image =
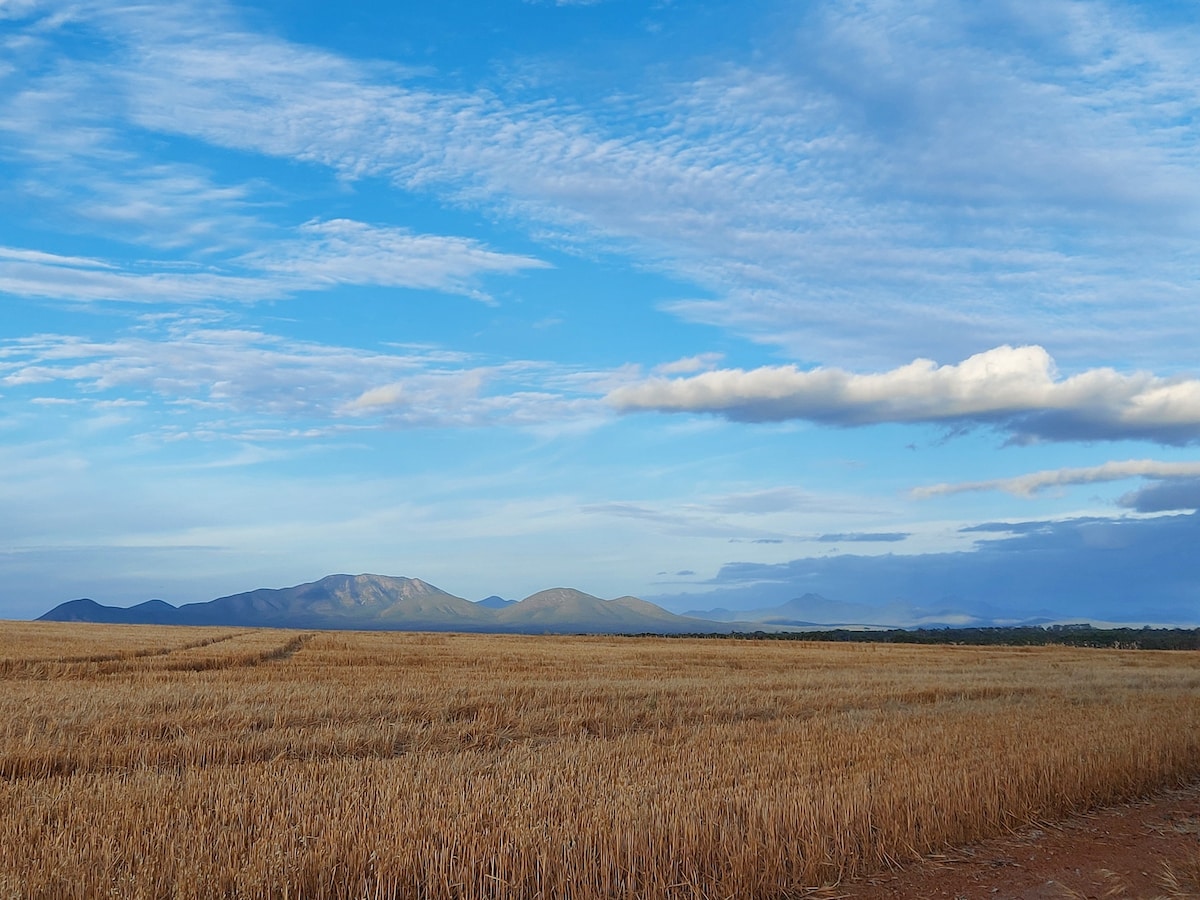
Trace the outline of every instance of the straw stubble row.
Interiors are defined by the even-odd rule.
[[[0,719],[0,883],[11,896],[248,897],[784,897],[1015,826],[1141,793],[1200,775],[1200,666],[1193,654],[825,645],[730,641],[321,634],[256,666],[238,665],[237,641],[229,641],[230,665],[193,670],[152,664],[86,680],[5,678]],[[281,649],[297,639],[288,633],[257,632]]]

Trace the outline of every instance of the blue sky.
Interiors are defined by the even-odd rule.
[[[414,576],[471,599],[570,585],[604,597],[633,593],[680,609],[764,605],[814,591],[867,617],[917,620],[924,614],[1200,623],[1200,569],[1194,559],[1200,507],[1200,30],[1185,4],[1026,2],[448,2],[439,4],[201,3],[137,4],[0,0],[0,616],[26,618],[77,595],[123,605],[155,597],[178,603],[349,571]]]

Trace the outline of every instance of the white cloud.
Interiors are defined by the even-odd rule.
[[[527,269],[546,268],[548,263],[529,257],[496,252],[473,240],[447,236],[413,234],[406,229],[373,227],[357,221],[339,219],[328,221],[311,221],[299,227],[299,238],[242,256],[239,261],[248,266],[280,276],[296,285],[331,284],[373,284],[389,286],[436,289],[486,299],[486,295],[473,286],[473,280],[486,273],[512,274]]]
[[[59,55],[55,44],[40,38],[24,51],[13,76],[0,93],[0,159],[6,166],[5,198],[35,207],[46,222],[70,221],[69,231],[100,229],[106,239],[137,245],[142,261],[119,267],[110,261],[15,247],[0,249],[0,291],[26,297],[75,301],[185,302],[201,299],[236,302],[273,299],[341,283],[436,290],[488,300],[482,278],[548,266],[528,255],[503,253],[467,237],[415,233],[408,229],[341,218],[290,225],[277,212],[292,190],[288,185],[247,178],[224,183],[211,171],[197,164],[167,161],[160,147],[149,152],[136,133],[130,135],[127,72],[123,65],[93,64]],[[195,9],[160,10],[152,19],[171,33],[172,26],[195,39],[213,19]],[[77,27],[105,32],[121,14],[110,8],[88,8],[87,4],[73,7]],[[141,8],[122,22],[144,36],[150,20]],[[254,67],[245,61],[229,67]]]
[[[287,339],[252,329],[173,327],[154,337],[129,336],[100,342],[72,336],[46,335],[17,339],[0,345],[0,386],[14,389],[37,387],[39,405],[59,399],[78,399],[103,410],[111,407],[112,392],[120,392],[119,401],[156,401],[147,413],[165,438],[301,439],[314,436],[313,430],[296,427],[296,420],[316,420],[319,434],[331,428],[529,426],[601,421],[610,414],[596,395],[570,386],[576,373],[564,373],[549,364],[519,361],[489,364],[436,349],[383,352]],[[70,395],[62,398],[48,396],[56,384]]]
[[[658,375],[673,375],[688,374],[715,368],[723,358],[723,354],[713,352],[687,357],[671,362],[656,366],[654,370]]]
[[[802,350],[807,358],[894,359],[898,345],[942,355],[985,340],[1052,341],[1074,357],[1077,343],[1128,360],[1154,349],[1183,361],[1200,335],[1188,322],[1200,200],[1195,128],[1182,114],[1200,101],[1200,38],[1191,30],[1153,31],[1131,14],[1101,4],[989,9],[942,1],[915,15],[893,3],[818,6],[795,31],[802,46],[752,68],[728,64],[700,77],[648,82],[641,97],[620,93],[592,114],[551,102],[528,103],[500,92],[438,91],[404,71],[367,68],[325,52],[249,33],[223,8],[203,14],[189,7],[153,19],[109,8],[95,14],[106,34],[130,46],[133,67],[112,77],[126,112],[141,127],[325,166],[348,179],[375,176],[455,202],[482,205],[572,240],[605,242],[690,280],[717,295],[668,304],[674,313]],[[989,34],[1036,33],[1045,53],[1037,58]],[[1164,315],[1133,316],[1149,299]],[[634,131],[618,123],[649,120],[655,127]],[[1147,340],[1129,342],[1131,328]]]
[[[86,269],[105,269],[110,270],[114,268],[112,264],[93,258],[64,256],[38,251],[6,247],[0,247],[0,260]]]
[[[716,512],[750,515],[758,515],[794,511],[810,512],[821,508],[828,499],[792,487],[779,487],[749,492],[735,493],[713,498],[707,505]]]
[[[1159,479],[1170,479],[1200,476],[1200,462],[1174,462],[1150,460],[1110,461],[1097,466],[1065,468],[1041,471],[1014,477],[979,481],[935,484],[914,489],[911,494],[914,498],[921,499],[971,492],[990,491],[1001,491],[1020,496],[1031,496],[1047,488],[1115,481],[1136,477]]]
[[[641,521],[642,527],[657,533],[680,536],[716,538],[721,540],[767,545],[798,541],[821,541],[822,534],[812,530],[827,525],[831,514],[854,522],[873,519],[882,513],[879,502],[865,503],[860,498],[827,492],[814,492],[791,486],[783,486],[700,497],[691,496],[663,501],[612,501],[582,506],[582,512],[591,515]],[[856,532],[861,541],[864,534]]]
[[[23,250],[18,248],[0,248],[0,292],[20,297],[86,303],[106,301],[136,303],[192,303],[205,300],[253,301],[283,296],[285,291],[282,285],[271,280],[216,271],[207,267],[195,266],[189,271],[165,265],[156,270],[153,263],[123,268],[112,262]]]
[[[856,426],[889,422],[991,425],[1024,440],[1148,439],[1178,444],[1200,440],[1200,380],[1182,377],[1162,378],[1143,372],[1121,374],[1110,368],[1092,369],[1060,379],[1053,360],[1043,348],[1002,346],[973,356],[956,365],[940,365],[925,358],[879,374],[857,374],[836,368],[799,369],[795,366],[769,366],[747,371],[739,369],[718,370],[678,379],[655,377],[613,389],[607,400],[620,412],[644,411],[710,413],[739,421],[762,422],[798,419],[840,426]]]
[[[340,284],[368,285],[431,290],[489,299],[476,283],[484,276],[547,267],[546,263],[528,256],[500,253],[472,240],[451,236],[414,234],[405,229],[372,226],[362,222],[341,219],[309,222],[296,229],[296,235],[262,243],[262,247],[219,266],[182,265],[148,262],[123,268],[111,261],[59,255],[11,247],[0,247],[0,291],[17,296],[79,302],[189,303],[206,300],[246,302],[278,298]]]

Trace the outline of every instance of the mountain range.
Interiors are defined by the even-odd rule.
[[[730,631],[735,625],[675,614],[633,596],[604,600],[568,587],[545,590],[517,602],[493,596],[477,603],[455,596],[418,579],[365,574],[356,576],[339,574],[301,585],[279,589],[261,589],[177,607],[157,599],[126,608],[106,606],[89,599],[69,600],[43,615],[38,620],[110,623],[208,625],[333,629],[451,631],[531,633],[674,633]]]
[[[995,620],[956,611],[952,606],[930,609],[900,603],[879,606],[833,601],[814,593],[807,593],[776,606],[737,610],[720,608],[685,611],[682,616],[738,624],[742,630],[775,626],[791,629],[866,628],[954,628],[995,626]],[[1021,624],[1040,624],[1044,619],[1030,619]]]

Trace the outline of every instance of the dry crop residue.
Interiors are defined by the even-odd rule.
[[[474,898],[781,898],[802,896],[957,846],[1153,792],[1200,777],[1200,654],[1066,649],[807,644],[796,642],[358,633],[224,632],[161,628],[118,632],[119,661],[66,663],[61,677],[29,670],[21,647],[52,644],[59,660],[103,654],[105,627],[78,626],[79,646],[38,623],[10,623],[0,636],[0,726],[0,897]]]

